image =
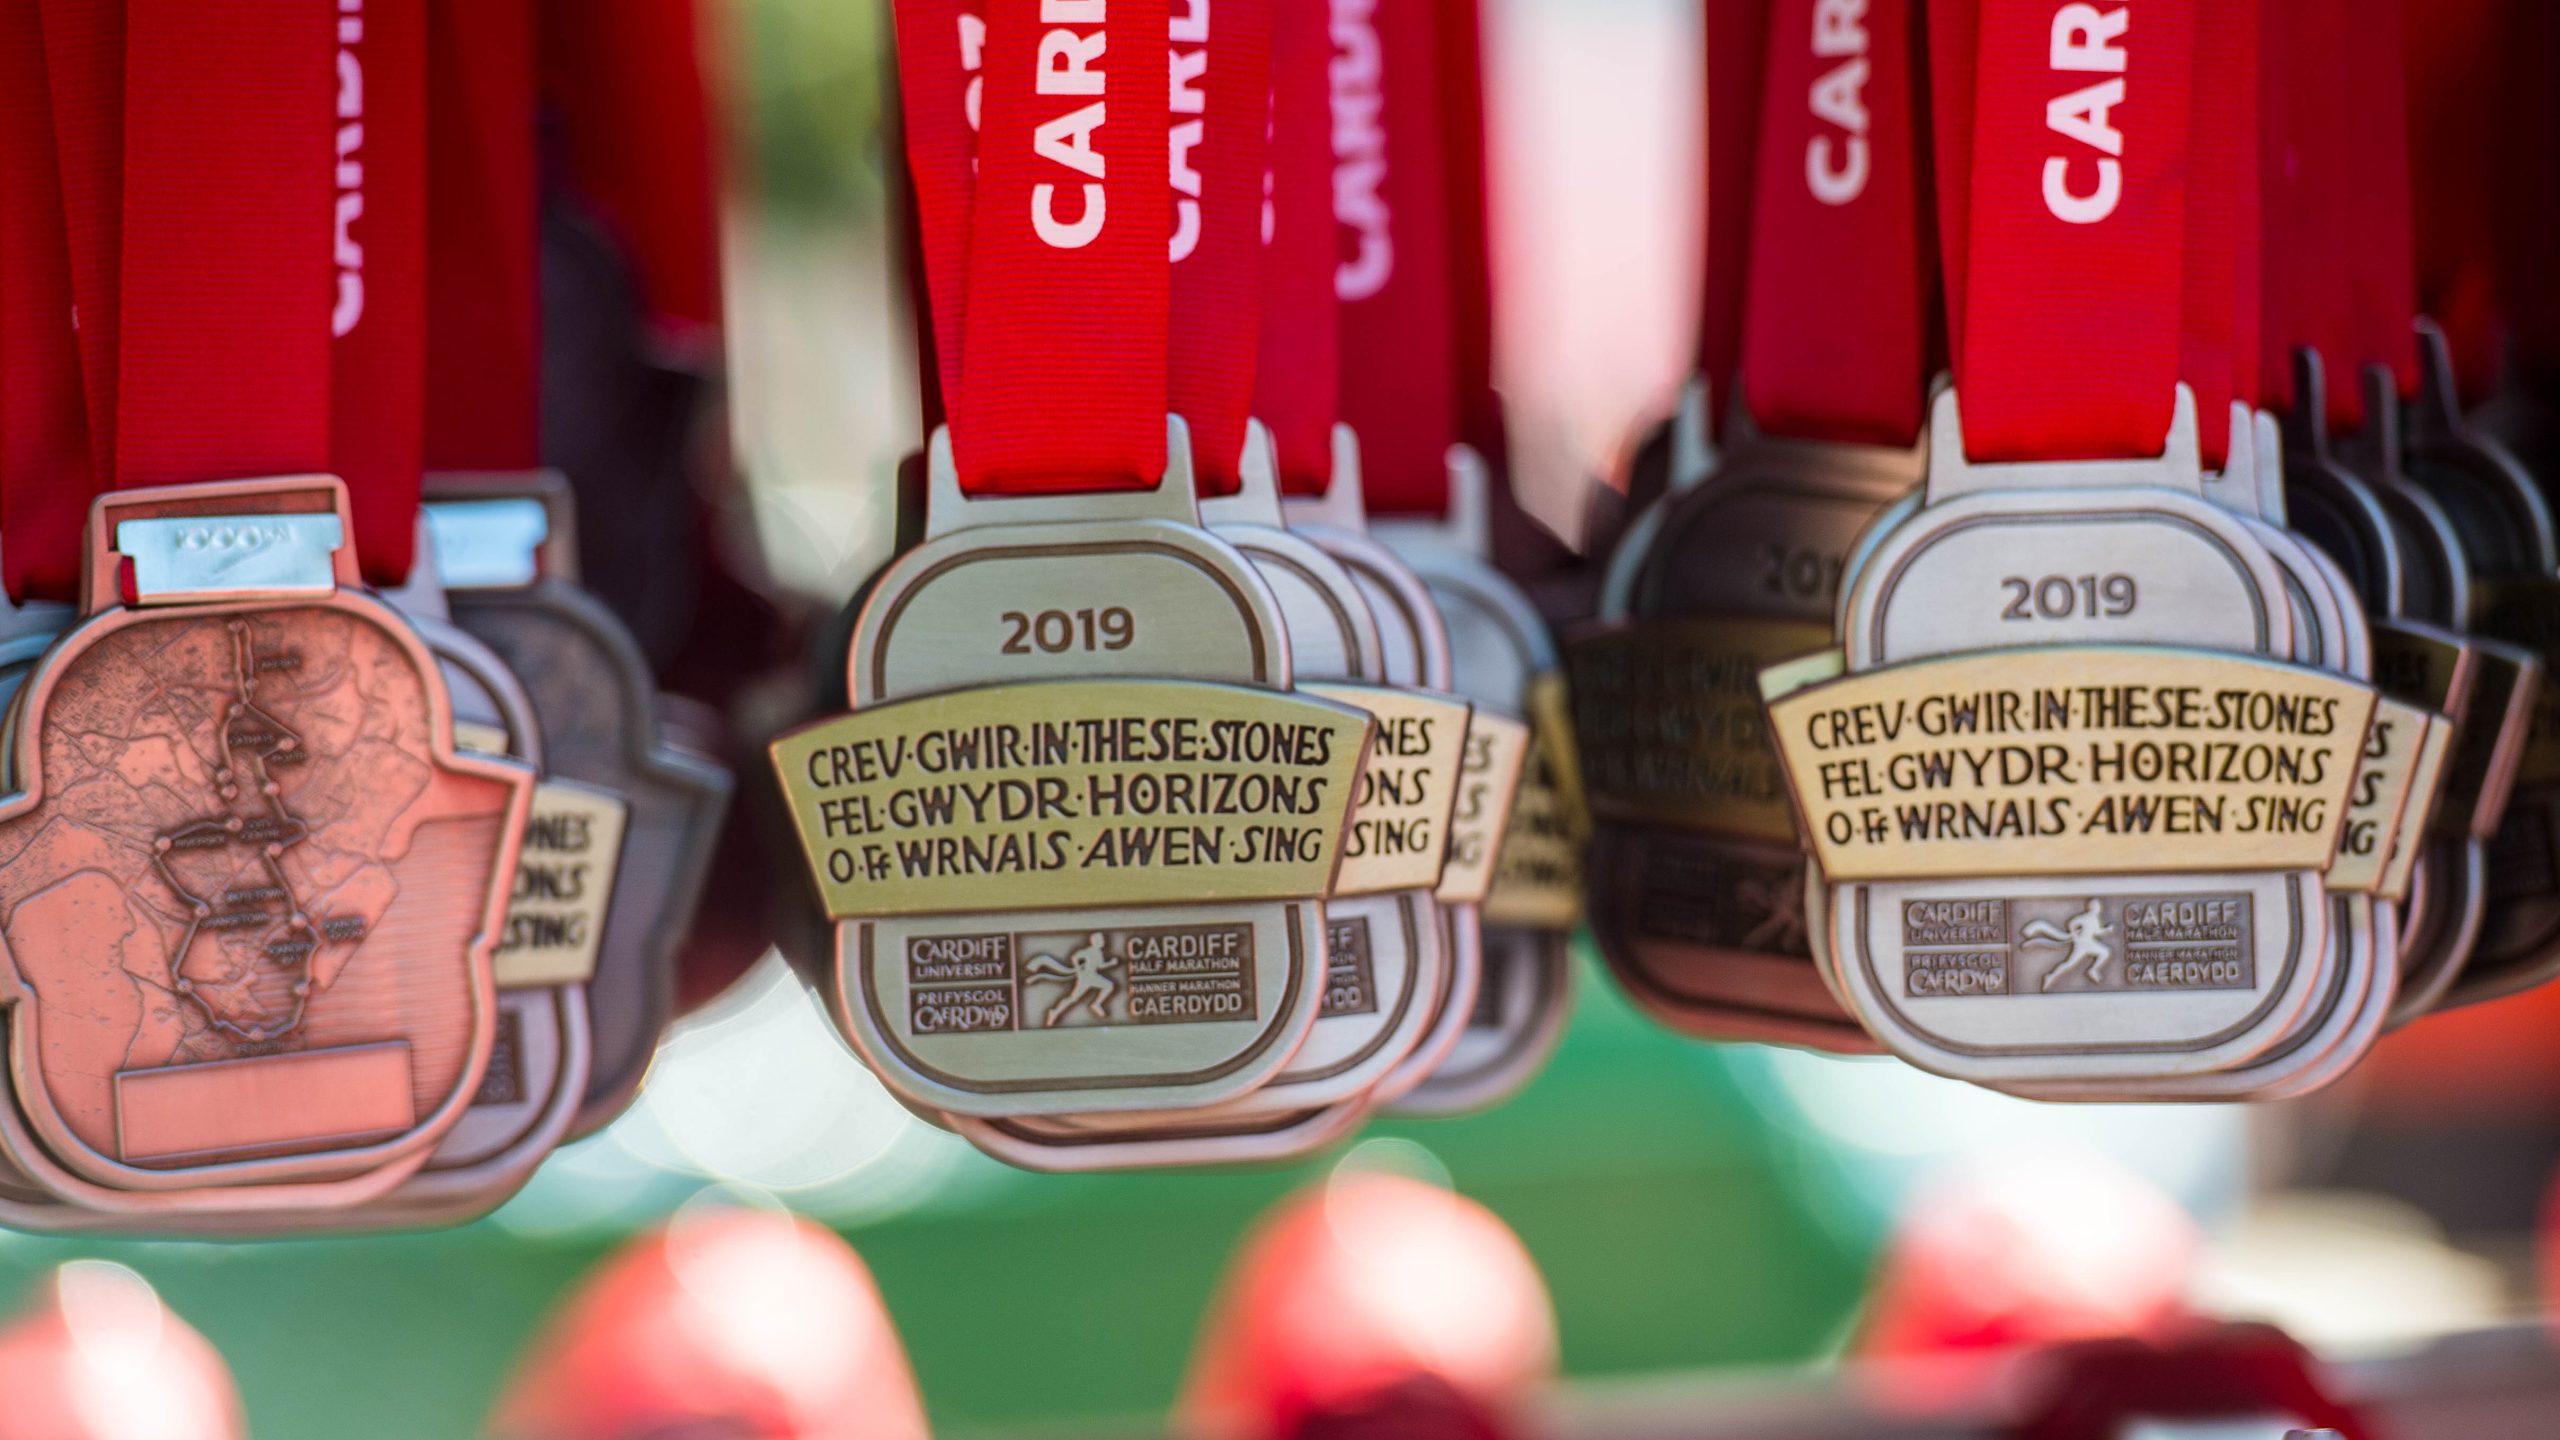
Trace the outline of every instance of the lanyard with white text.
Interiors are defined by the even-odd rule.
[[[1457,0],[1378,5],[1335,21],[1334,87],[1341,411],[1360,438],[1365,496],[1370,513],[1439,516],[1448,505],[1448,449],[1460,439],[1458,327],[1449,172],[1452,160],[1442,95],[1444,30]]]
[[[1943,222],[1961,229],[1964,243],[1945,255],[1954,369],[1963,408],[1964,454],[1976,462],[2082,460],[2158,456],[2168,435],[2178,373],[2185,152],[2193,45],[2191,6],[2163,3],[2142,13],[2138,44],[2129,7],[2076,9],[1982,0],[1970,74],[1971,107],[1953,110],[1944,87],[1937,100],[1941,143],[1960,125],[1963,193]]]
[[[1158,107],[1127,102],[1115,118],[1106,95],[1109,38],[1166,31],[1164,3],[1057,6],[1090,23],[1045,24],[1035,6],[991,6],[983,60],[990,78],[1002,68],[1038,77],[1036,84],[983,84],[970,221],[962,228],[943,211],[958,197],[920,193],[928,275],[959,279],[958,295],[938,280],[930,313],[960,312],[956,335],[937,358],[958,383],[945,394],[959,483],[964,494],[1052,494],[1151,487],[1164,469],[1171,193],[1161,181],[1170,168],[1167,127],[1150,122]],[[945,106],[909,106],[909,148],[947,151],[966,118]],[[901,30],[939,43],[957,24],[948,4],[900,5]],[[966,234],[966,261],[935,263],[930,252]]]
[[[1263,293],[1266,163],[1271,120],[1272,8],[1252,0],[1174,5],[1170,26],[1170,107],[1169,172],[1171,199],[1168,382],[1170,409],[1188,422],[1199,492],[1204,498],[1236,492],[1256,386]]]
[[[1319,7],[1282,4],[1272,16],[1269,238],[1264,252],[1254,411],[1273,437],[1280,488],[1284,495],[1321,497],[1331,481],[1338,410],[1339,330],[1334,288],[1336,263],[1335,168],[1331,91],[1332,45],[1329,17]]]
[[[1908,448],[1918,436],[1929,375],[1929,328],[1934,287],[1921,182],[1916,13],[1900,0],[1878,0],[1855,22],[1814,0],[1778,0],[1772,11],[1747,264],[1738,366],[1754,423],[1766,435]]]

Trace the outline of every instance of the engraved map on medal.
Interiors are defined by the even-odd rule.
[[[439,768],[430,743],[427,692],[411,655],[375,625],[343,611],[315,608],[133,623],[67,662],[27,723],[40,726],[40,773],[15,779],[39,794],[37,807],[0,826],[0,935],[31,1000],[40,1071],[50,1098],[73,1133],[100,1153],[138,1160],[136,1133],[210,1122],[205,1151],[301,1149],[289,1116],[260,1122],[196,1114],[212,1098],[332,1091],[327,1127],[397,1133],[440,1104],[467,1064],[474,1025],[468,948],[486,910],[511,795],[505,783]],[[190,1088],[184,1067],[251,1059],[271,1064],[220,1069],[226,1089]]]

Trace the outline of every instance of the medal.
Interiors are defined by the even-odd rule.
[[[1632,532],[1646,549],[1614,558],[1603,626],[1573,641],[1578,742],[1600,827],[1594,837],[1595,934],[1630,995],[1653,1016],[1690,1033],[1871,1049],[1811,963],[1801,845],[1782,777],[1760,721],[1758,668],[1828,642],[1847,554],[1883,507],[1916,487],[1926,374],[1922,212],[1916,168],[1910,27],[1899,11],[1873,12],[1854,30],[1823,39],[1807,5],[1779,5],[1770,44],[1741,370],[1755,416],[1737,401],[1719,467],[1702,482],[1673,470],[1673,495]],[[1855,102],[1856,116],[1808,94]]]
[[[1277,445],[1268,427],[1245,419],[1267,397],[1296,424],[1331,429],[1331,128],[1324,85],[1330,47],[1322,12],[1223,5],[1206,31],[1178,19],[1172,36],[1175,73],[1199,78],[1177,95],[1175,197],[1178,219],[1173,250],[1171,395],[1195,433],[1201,519],[1252,563],[1280,606],[1298,686],[1372,713],[1379,729],[1326,912],[1326,978],[1315,1024],[1286,1069],[1257,1089],[1208,1109],[952,1121],[974,1143],[1018,1165],[1067,1170],[1278,1161],[1333,1142],[1366,1116],[1368,1092],[1417,1044],[1447,979],[1447,933],[1431,888],[1440,875],[1466,706],[1385,686],[1384,646],[1367,597],[1342,562],[1285,526],[1280,507]],[[1327,387],[1322,409],[1302,404],[1312,381]],[[1184,113],[1205,113],[1186,146]],[[1284,372],[1268,362],[1276,349],[1294,361]],[[1234,364],[1238,350],[1258,361],[1249,371]]]
[[[421,558],[400,590],[386,594],[409,618],[440,663],[453,701],[457,746],[468,752],[513,760],[544,776],[529,810],[504,924],[492,962],[498,1004],[490,1062],[470,1106],[420,1172],[362,1216],[373,1223],[449,1222],[483,1214],[516,1192],[565,1136],[587,1087],[593,1053],[588,973],[532,964],[520,937],[545,918],[548,865],[539,854],[564,825],[619,826],[619,806],[608,796],[563,787],[549,776],[540,724],[524,686],[501,658],[442,614],[442,594],[431,561]]]
[[[618,1114],[635,1094],[673,1012],[676,955],[705,875],[729,789],[727,773],[703,754],[666,737],[648,667],[618,619],[575,583],[574,549],[559,542],[568,494],[538,473],[461,475],[438,475],[428,523],[460,553],[498,566],[447,574],[453,619],[522,677],[545,740],[545,773],[592,798],[587,806],[563,809],[556,824],[536,826],[539,871],[528,871],[519,890],[546,903],[512,924],[507,949],[527,972],[579,978],[587,990],[597,1049],[576,1129],[590,1132]],[[502,513],[541,526],[537,543],[521,549],[480,526]]]
[[[297,4],[251,24],[153,4],[132,8],[117,63],[48,75],[65,114],[123,105],[121,226],[71,231],[107,244],[70,251],[94,468],[9,469],[7,552],[58,574],[77,555],[79,617],[29,672],[11,706],[8,827],[48,836],[18,850],[0,908],[9,951],[13,1105],[0,1118],[9,1160],[47,1193],[87,1210],[156,1216],[176,1227],[190,1211],[313,1208],[377,1196],[415,1171],[455,1128],[485,1073],[498,1020],[490,965],[532,782],[523,768],[461,753],[440,667],[413,629],[365,588],[357,563],[391,581],[407,564],[416,479],[395,422],[332,442],[329,375],[397,373],[404,316],[396,259],[374,287],[276,216],[305,213],[316,238],[333,203],[332,135],[353,97],[330,77],[365,63],[361,35]],[[117,167],[86,128],[61,153],[75,223]],[[165,754],[167,771],[141,791],[106,756],[120,739],[130,757]],[[373,341],[332,354],[331,329],[353,334],[370,302]],[[379,60],[396,104],[397,42]],[[171,337],[221,337],[200,357]],[[60,847],[75,832],[99,838],[78,854]],[[88,509],[85,541],[63,515]],[[84,502],[94,474],[115,487]]]
[[[2341,570],[2282,526],[2282,509],[2269,516],[2268,497],[2282,493],[2257,410],[2259,333],[2256,6],[2243,4],[2200,12],[2186,253],[2183,375],[2199,396],[2199,415],[2224,417],[2201,434],[2206,498],[2238,515],[2282,570],[2296,623],[2295,660],[2364,681],[2373,675],[2372,645],[2354,587]],[[2120,1099],[2271,1098],[2315,1089],[2355,1063],[2381,1031],[2397,985],[2399,913],[2383,882],[2394,845],[2416,842],[2419,824],[2407,817],[2410,787],[2440,715],[2386,700],[2378,702],[2337,858],[2328,872],[2340,956],[2315,1007],[2295,1032],[2243,1067],[2139,1083],[2030,1089],[2047,1098]]]
[[[519,675],[541,734],[551,814],[536,813],[500,970],[582,986],[590,1016],[594,1057],[577,1105],[576,1133],[597,1130],[630,1103],[674,1014],[678,949],[690,931],[731,781],[719,766],[665,737],[660,695],[640,646],[612,611],[579,584],[573,496],[557,474],[542,471],[534,31],[530,14],[442,5],[433,14],[452,42],[433,99],[441,177],[450,193],[431,216],[427,459],[430,473],[427,523],[452,620]]]
[[[2074,48],[2046,34],[2053,17],[1995,3],[1971,14],[1938,19],[1941,174],[1971,178],[1946,217],[1957,386],[1933,402],[1925,504],[1876,540],[1848,585],[1845,678],[1793,690],[1773,671],[1771,718],[1825,876],[1834,979],[1877,1038],[1916,1063],[1966,1078],[2030,1086],[2161,1079],[2236,1068],[2298,1034],[2335,978],[2344,942],[2324,883],[2373,698],[2347,678],[2295,665],[2297,620],[2283,569],[2241,518],[2203,499],[2194,396],[2178,382],[2180,326],[2174,305],[2073,318],[2107,335],[2105,364],[2055,352],[2053,296],[2174,295],[2183,224],[2178,123],[2143,129],[2122,109],[2100,122],[2123,149],[2044,164],[2001,147],[2087,144],[2092,131],[2009,124],[2012,106],[2060,117],[2148,74],[2179,93],[2192,39],[2173,19],[2132,42],[2083,33]],[[2259,781],[2235,758],[2223,797],[2179,796],[2151,747],[2187,725],[2195,754],[2263,747]],[[2185,687],[2264,695],[2264,715],[2135,714],[2121,705]],[[2223,806],[2254,811],[2247,841],[2213,840]],[[2001,299],[2032,273],[2047,310],[2026,314]],[[2077,665],[2133,690],[2074,692]],[[2295,725],[2273,717],[2309,707],[2323,718]],[[2227,856],[2227,869],[2174,868]],[[2186,835],[2172,848],[2135,836]]]
[[[1168,32],[1164,6],[1116,8],[1107,21],[1048,23],[1019,8],[987,18],[974,178],[961,106],[933,103],[953,46],[948,8],[922,2],[899,10],[911,148],[947,421],[929,445],[925,538],[882,571],[864,600],[846,672],[853,712],[777,741],[776,771],[839,936],[831,1003],[851,1042],[890,1086],[933,1110],[986,1117],[1204,1107],[1246,1094],[1281,1072],[1314,1023],[1326,981],[1324,909],[1373,722],[1356,711],[1290,692],[1290,652],[1277,601],[1248,559],[1198,526],[1186,426],[1166,424],[1167,144],[1148,57]],[[1141,99],[1118,128],[1103,121],[1114,76]],[[1040,63],[1043,50],[1083,57],[1065,78]]]
[[[2461,494],[2417,482],[2403,469],[2399,430],[2403,396],[2416,394],[2419,369],[2409,330],[2412,294],[2406,140],[2403,131],[2397,17],[2376,14],[2350,27],[2316,26],[2317,34],[2287,38],[2285,50],[2308,76],[2356,65],[2375,87],[2371,105],[2346,106],[2326,83],[2294,83],[2280,118],[2301,161],[2285,176],[2270,175],[2270,214],[2298,227],[2279,249],[2305,248],[2268,269],[2270,359],[2293,347],[2294,417],[2286,437],[2288,467],[2303,473],[2289,488],[2331,512],[2312,533],[2356,570],[2356,552],[2387,544],[2397,566],[2389,601],[2392,619],[2377,619],[2378,676],[2387,690],[2434,667],[2423,658],[2447,635],[2396,633],[2415,620],[2463,631],[2471,626],[2476,564],[2507,565],[2540,529],[2520,499],[2501,503],[2476,486]],[[2486,842],[2497,830],[2537,690],[2530,653],[2487,637],[2450,636],[2469,650],[2442,804],[2402,921],[2402,973],[2395,1015],[2404,1020],[2439,1002],[2462,974],[2488,910]]]
[[[1568,994],[1570,920],[1553,912],[1578,903],[1579,834],[1546,847],[1546,874],[1510,862],[1521,810],[1555,812],[1558,784],[1545,767],[1533,768],[1533,714],[1543,707],[1555,753],[1565,754],[1560,666],[1543,621],[1518,585],[1491,563],[1492,468],[1502,455],[1501,411],[1491,386],[1490,292],[1485,251],[1480,37],[1474,4],[1384,10],[1364,20],[1375,68],[1338,64],[1333,78],[1336,114],[1374,114],[1376,128],[1336,134],[1335,216],[1342,230],[1334,291],[1341,305],[1340,413],[1357,442],[1338,446],[1327,487],[1296,502],[1355,568],[1398,596],[1418,637],[1439,630],[1450,668],[1434,677],[1426,645],[1421,683],[1472,701],[1485,757],[1465,888],[1448,890],[1456,969],[1432,1035],[1379,1092],[1386,1103],[1413,1094],[1416,1107],[1437,1114],[1498,1098],[1534,1072],[1561,1029],[1552,1007]],[[1422,1093],[1473,1023],[1479,1027],[1471,1065],[1434,1099]],[[1522,753],[1520,791],[1544,787],[1524,805],[1495,757]],[[1399,629],[1381,609],[1381,629]]]

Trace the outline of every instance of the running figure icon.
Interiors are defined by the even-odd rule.
[[[2115,932],[2101,922],[2101,901],[2095,898],[2088,900],[2086,908],[2068,922],[2067,930],[2041,918],[2027,923],[2020,931],[2025,943],[2069,946],[2069,956],[2042,979],[2041,988],[2050,992],[2072,969],[2085,966],[2085,977],[2093,984],[2103,983],[2102,969],[2114,954],[2103,938]]]
[[[1048,1010],[1042,1022],[1043,1028],[1054,1028],[1061,1017],[1073,1011],[1082,1002],[1098,1022],[1108,1018],[1105,1007],[1118,985],[1106,972],[1119,968],[1122,962],[1106,958],[1103,932],[1091,932],[1085,944],[1073,948],[1065,960],[1048,953],[1035,954],[1025,969],[1026,976],[1070,980],[1070,990]]]

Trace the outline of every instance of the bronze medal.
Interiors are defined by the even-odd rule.
[[[96,1209],[177,1213],[218,1195],[221,1206],[380,1195],[417,1170],[465,1112],[487,1065],[498,1014],[490,967],[533,783],[523,768],[458,752],[445,684],[432,655],[408,624],[360,588],[344,545],[344,489],[317,477],[109,494],[94,508],[83,618],[37,663],[13,704],[9,814],[26,836],[6,872],[11,1056],[19,1106],[1,1122],[12,1160],[48,1191]],[[132,562],[135,600],[117,594],[118,561]],[[156,755],[163,769],[138,788],[133,765]]]

